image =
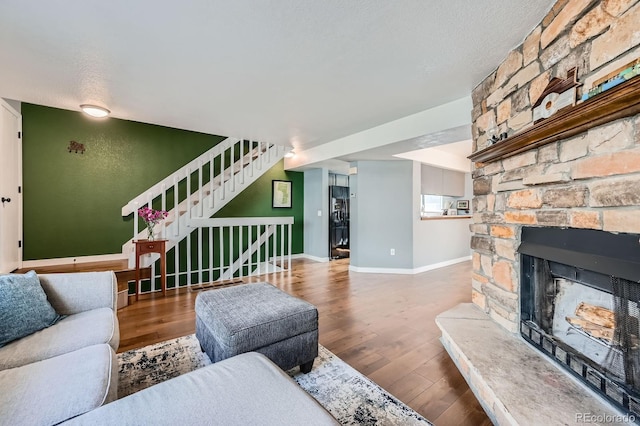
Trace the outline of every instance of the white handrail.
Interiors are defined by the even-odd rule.
[[[211,150],[200,157],[185,166],[131,201],[123,208],[123,212],[134,212],[142,206],[152,207],[155,199],[161,204],[163,211],[167,209],[167,191],[173,190],[173,207],[169,212],[168,220],[163,221],[159,230],[162,236],[181,239],[185,236],[183,228],[185,219],[193,217],[210,217],[263,174],[267,169],[257,171],[258,163],[251,161],[261,155],[260,149],[264,147],[274,159],[268,166],[274,165],[283,156],[286,149],[282,146],[265,143],[249,143],[247,153],[242,147],[245,141],[237,141],[231,145],[238,144],[238,150],[242,157],[233,162],[225,161],[225,156],[232,151],[224,147],[234,140],[229,139],[224,143],[217,145],[217,149]],[[145,237],[138,231],[139,219],[134,216],[134,228],[133,239]],[[132,247],[130,239],[123,247],[123,253],[130,253]],[[209,181],[205,182],[204,168],[210,166]],[[197,187],[193,192],[191,183],[194,173],[197,180]],[[178,190],[183,181],[188,189]],[[232,163],[223,169],[226,163]],[[154,195],[159,191],[159,195]]]
[[[188,226],[193,228],[204,227],[240,226],[261,225],[290,225],[294,223],[294,217],[235,217],[233,218],[211,218],[203,219],[194,218],[188,221]]]
[[[175,177],[179,180],[185,179],[188,175],[188,170],[196,170],[200,164],[209,162],[210,154],[215,158],[240,140],[233,138],[227,138],[213,147],[209,150],[176,171],[129,201],[126,205],[122,207],[122,217],[127,216],[132,213],[137,211],[137,207],[147,203],[149,198],[153,199],[162,194],[162,184],[166,187],[172,186]]]
[[[191,284],[189,276],[197,272],[201,282],[203,274],[207,274],[210,282],[220,281],[232,279],[237,273],[238,277],[257,275],[274,271],[291,269],[292,229],[294,222],[294,217],[240,217],[230,218],[191,219],[186,223],[189,228],[196,229],[198,253],[197,264],[199,269],[195,270],[190,269],[192,254],[188,247],[187,283]],[[203,237],[203,229],[207,229],[208,238]],[[213,255],[217,244],[218,259]],[[214,259],[218,260],[218,267],[213,267]],[[208,252],[208,256],[198,254],[204,253],[203,248]],[[214,233],[218,234],[218,240],[213,237]],[[255,264],[253,261],[254,255],[257,255]],[[275,250],[280,246],[280,254]],[[214,280],[214,270],[218,273]],[[279,259],[280,267],[275,265]],[[248,273],[243,272],[246,266]],[[225,263],[225,253],[228,260]]]
[[[175,270],[166,274],[168,281],[168,289],[177,289],[182,281],[188,286],[195,284],[212,283],[250,276],[269,274],[291,270],[292,226],[294,222],[294,217],[248,217],[240,218],[194,219],[189,221],[187,226],[197,232],[189,232],[186,237],[186,257],[180,255],[178,244],[174,248]],[[180,270],[181,259],[185,263],[184,268]],[[218,238],[213,236],[218,233]]]
[[[290,266],[292,217],[208,219],[284,157],[286,147],[258,141],[250,141],[228,138],[130,201],[122,210],[123,215],[127,212],[132,213],[142,206],[158,206],[165,211],[172,207],[166,220],[162,222],[159,230],[162,238],[167,238],[166,251],[173,251],[174,260],[172,264],[177,272],[168,274],[174,281],[167,284],[190,285],[196,282],[221,280],[225,276],[236,277],[239,268],[240,277],[280,267],[284,269]],[[133,238],[123,244],[123,253],[128,254],[130,265],[135,261],[133,239],[145,237],[138,217],[134,214],[133,227]],[[154,254],[143,259],[143,265],[154,264],[160,256]],[[256,247],[256,253],[244,251],[248,247]],[[203,246],[216,249],[203,252]],[[263,266],[269,261],[273,261],[273,265]],[[256,254],[261,261],[256,263]],[[205,174],[206,166],[211,169]]]

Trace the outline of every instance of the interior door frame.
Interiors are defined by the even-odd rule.
[[[17,234],[20,244],[18,250],[18,261],[17,268],[21,268],[23,264],[23,249],[24,247],[23,234],[23,169],[22,165],[23,149],[22,114],[18,111],[2,98],[0,98],[0,105],[7,110],[17,118],[17,126],[16,143],[18,144],[17,155],[17,166],[16,171],[17,175],[17,182],[19,189],[17,192],[18,214],[18,230]]]

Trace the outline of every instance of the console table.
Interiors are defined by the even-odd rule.
[[[145,254],[158,253],[160,256],[161,282],[161,286],[163,297],[166,293],[166,253],[165,249],[167,240],[134,240],[135,248],[136,265],[135,270],[136,274],[135,281],[135,289],[136,301],[138,300],[139,294],[140,270],[140,256]],[[151,288],[153,288],[153,274],[151,274]]]

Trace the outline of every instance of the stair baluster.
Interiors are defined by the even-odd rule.
[[[155,205],[170,212],[167,220],[162,223],[159,233],[162,238],[168,238],[167,250],[173,250],[175,271],[170,275],[170,288],[179,287],[181,275],[187,273],[185,284],[190,285],[196,282],[219,280],[226,276],[243,276],[266,272],[263,261],[275,261],[277,238],[281,239],[281,255],[284,256],[284,227],[280,226],[280,235],[276,224],[261,223],[210,227],[205,232],[200,227],[196,233],[190,223],[194,220],[208,218],[234,198],[237,194],[252,183],[284,156],[285,148],[258,141],[240,140],[228,138],[182,168],[134,198],[123,207],[123,217],[133,213],[133,238],[123,245],[123,250],[133,262],[132,240],[146,237],[141,229],[137,209],[145,205],[151,207]],[[143,266],[153,264],[159,256],[151,255],[143,259]],[[168,209],[168,203],[169,191],[173,191],[172,209]],[[257,252],[247,252],[243,247],[247,244]],[[186,243],[186,249],[180,249],[180,239]],[[219,243],[216,247],[215,232],[219,232]],[[196,247],[192,245],[194,237],[198,239]],[[213,262],[220,257],[219,268]],[[186,253],[186,259],[181,259],[181,252]],[[208,257],[202,254],[208,248]],[[209,167],[209,173],[205,173],[205,167]],[[273,249],[270,257],[269,246]],[[156,270],[152,268],[154,279]],[[253,227],[257,232],[253,236]],[[199,257],[196,262],[193,256]]]

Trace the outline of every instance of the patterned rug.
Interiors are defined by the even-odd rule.
[[[311,373],[303,374],[296,368],[287,372],[299,385],[319,402],[343,425],[432,425],[427,420],[341,360],[321,345]],[[195,334],[118,354],[119,368],[119,397],[123,397],[150,386],[210,364],[208,356],[201,351]]]

